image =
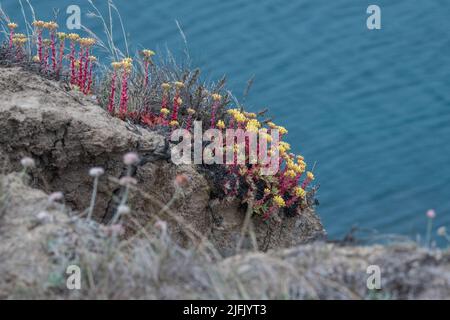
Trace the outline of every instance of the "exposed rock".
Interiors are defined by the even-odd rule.
[[[106,236],[108,229],[84,219],[69,216],[62,205],[49,204],[47,196],[44,192],[28,187],[19,173],[0,177],[3,196],[8,189],[8,200],[0,202],[0,224],[0,298],[65,299],[76,298],[105,299],[220,299],[437,299],[448,299],[450,295],[450,252],[420,248],[410,242],[386,246],[377,245],[364,247],[344,246],[319,242],[281,250],[270,250],[266,253],[251,252],[223,259],[212,258],[199,248],[180,248],[163,232],[148,239],[137,239],[124,245]],[[67,290],[65,268],[73,263],[80,265],[83,276],[80,290]],[[370,264],[379,266],[381,273],[381,290],[371,290],[367,289],[367,268]]]
[[[64,84],[44,79],[36,75],[18,68],[0,68],[0,159],[8,171],[20,171],[20,159],[28,155],[36,160],[36,168],[32,171],[33,185],[47,192],[63,191],[68,206],[75,210],[82,211],[89,207],[93,180],[87,173],[91,167],[102,166],[106,173],[100,180],[99,189],[94,215],[96,220],[106,223],[114,215],[121,189],[116,181],[127,172],[121,160],[125,152],[136,151],[142,159],[135,169],[134,176],[138,182],[129,199],[134,219],[127,219],[128,233],[159,218],[168,221],[173,236],[179,243],[186,243],[188,238],[180,222],[187,223],[199,234],[208,237],[223,254],[231,254],[240,241],[245,214],[236,202],[213,205],[210,198],[210,187],[206,179],[192,166],[175,166],[170,160],[170,147],[162,136],[144,128],[127,123],[113,117],[96,105],[94,97],[86,97],[74,91],[68,91]],[[288,218],[279,223],[268,224],[257,217],[251,220],[253,225],[252,230],[259,248],[264,250],[304,243],[323,236],[325,232],[315,212],[308,209],[298,218]],[[183,188],[183,192],[175,194],[174,180],[176,175],[184,173],[189,177],[189,184]],[[242,249],[251,246],[250,241],[243,239]],[[171,204],[169,208],[163,208],[167,203]]]

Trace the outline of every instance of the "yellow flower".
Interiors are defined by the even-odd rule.
[[[14,23],[9,23],[7,24],[8,28],[12,29],[16,29],[18,26],[18,24]]]
[[[313,173],[309,171],[307,173],[307,178],[311,181],[313,181],[315,178]]]
[[[77,41],[81,38],[80,37],[78,34],[74,33],[69,33],[67,37],[72,41]]]
[[[226,128],[225,127],[225,124],[223,120],[219,120],[218,122],[217,120],[217,128],[222,129]]]
[[[303,188],[296,186],[298,187],[295,187],[293,191],[294,191],[295,196],[299,198],[303,198],[306,194],[305,190]]]
[[[113,69],[117,70],[121,68],[122,67],[122,63],[120,62],[112,62],[111,65],[113,68]]]
[[[34,26],[38,28],[43,28],[45,24],[45,22],[41,20],[36,20],[38,21],[35,21],[31,24]]]
[[[171,87],[169,83],[162,83],[161,86],[164,91],[168,91],[170,88]]]
[[[34,55],[36,56],[33,56],[32,61],[35,62],[40,62],[39,56],[38,55]]]
[[[267,124],[271,129],[275,129],[277,126],[272,122],[268,122]]]
[[[160,112],[165,115],[169,114],[170,112],[170,110],[166,108],[161,108]]]
[[[174,127],[179,126],[179,125],[178,121],[174,120],[170,121],[169,125]]]
[[[178,81],[174,82],[174,83],[177,89],[185,88],[184,87],[184,83],[179,81]]]
[[[249,118],[255,118],[258,116],[254,113],[244,112],[244,115]]]
[[[279,143],[281,147],[282,145],[286,151],[289,151],[291,148],[289,143],[285,142],[284,143],[283,141]]]
[[[58,24],[56,22],[52,21],[48,22],[45,22],[43,27],[49,30],[56,30],[58,28]]]
[[[196,113],[195,109],[191,108],[188,108],[187,110],[188,114],[192,115]]]
[[[269,188],[265,188],[264,190],[264,194],[267,195],[268,195],[272,192],[271,191]]]
[[[237,122],[242,123],[246,121],[246,118],[241,112],[237,111],[235,112],[234,112],[233,116]]]
[[[64,40],[67,36],[67,34],[63,32],[59,32],[58,31],[57,36],[60,40]]]
[[[223,97],[219,94],[214,93],[214,94],[211,95],[212,99],[215,101],[220,101],[222,98]]]
[[[248,124],[257,128],[260,128],[261,126],[260,122],[258,120],[254,119],[250,119],[248,122]],[[244,117],[246,114],[247,113],[244,113]]]
[[[176,101],[178,104],[179,105],[180,105],[184,102],[183,101],[179,96]]]
[[[89,55],[89,61],[92,62],[96,62],[97,60],[97,58],[96,57],[91,55],[90,57]]]
[[[143,53],[144,57],[149,58],[154,55],[155,55],[155,52],[151,50],[147,49],[143,49],[145,50],[142,50],[142,55]]]
[[[279,130],[279,133],[283,135],[288,133],[288,132],[285,128],[281,126],[280,126],[275,127]]]
[[[295,178],[296,176],[296,174],[294,170],[287,170],[284,175],[291,178]]]
[[[281,196],[277,195],[273,197],[273,199],[275,203],[278,207],[285,207],[286,205],[286,204],[284,200]]]
[[[43,45],[46,46],[50,46],[51,44],[51,40],[49,39],[44,39],[43,41]]]

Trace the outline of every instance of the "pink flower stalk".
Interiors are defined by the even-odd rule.
[[[90,61],[90,64],[87,79],[87,85],[85,89],[85,94],[89,94],[89,93],[91,90],[93,79],[92,80],[93,66],[93,61]]]
[[[82,71],[82,81],[81,79],[82,85],[79,87],[81,87],[83,92],[85,91],[87,85],[88,77],[88,72],[91,64],[89,58],[90,50],[88,45],[85,49],[85,54],[84,59],[85,63],[83,67],[84,68]]]
[[[64,38],[60,38],[59,49],[59,54],[58,68],[58,72],[59,74],[62,69],[62,66],[64,54],[65,44],[65,40]]]
[[[314,180],[314,174],[313,176],[312,172],[307,172],[307,176],[301,187],[303,188],[301,189],[306,189],[306,188],[309,184],[310,182]]]
[[[145,71],[144,84],[144,90],[146,90],[149,82],[149,61],[146,59],[144,59],[144,67]]]
[[[13,23],[9,23],[8,26],[10,30],[9,39],[9,48],[12,49],[13,47],[14,30],[17,26],[17,25]]]
[[[112,77],[111,84],[111,90],[108,107],[108,112],[111,114],[115,113],[114,112],[114,105],[115,97],[116,83],[117,73],[115,69]]]
[[[52,62],[53,70],[55,73],[57,65],[56,54],[56,40],[55,31],[53,30],[52,29],[50,37],[51,41],[51,46],[52,58]]]
[[[178,113],[181,102],[181,97],[180,99],[178,92],[174,98],[173,103],[173,109],[171,117],[172,122],[173,121],[177,121],[178,119]]]
[[[79,61],[78,76],[77,83],[82,92],[83,90],[83,75],[84,67],[83,63],[84,59],[84,48],[81,44],[79,54]]]
[[[119,114],[121,117],[125,117],[128,111],[128,71],[126,67],[124,67],[122,79],[122,88],[120,102],[119,110]]]
[[[214,102],[213,103],[211,114],[211,119],[210,126],[211,128],[215,128],[216,122],[216,113],[218,108],[220,104],[221,96],[218,94],[213,94],[212,97]]]
[[[38,52],[39,62],[40,60],[42,64],[43,55],[42,51],[43,47],[42,38],[42,30],[43,29],[39,28],[37,30],[37,37],[38,35],[37,41],[38,49],[37,47]]]
[[[70,57],[71,79],[70,83],[72,84],[74,84],[76,83],[76,79],[75,62],[75,43],[72,39],[70,43],[71,50]]]

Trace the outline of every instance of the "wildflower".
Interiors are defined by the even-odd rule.
[[[426,237],[426,242],[429,247],[431,244],[431,236],[433,225],[433,220],[435,219],[436,215],[436,214],[435,210],[431,209],[429,209],[426,214],[426,215],[428,218],[427,228]]]
[[[211,96],[213,100],[213,104],[211,112],[211,120],[210,124],[211,128],[215,128],[216,118],[216,113],[221,101],[222,97],[220,94],[214,93],[216,94],[212,94]]]
[[[40,211],[36,216],[37,219],[42,223],[46,223],[51,221],[52,220],[52,216],[46,211]]]
[[[272,192],[271,191],[269,188],[265,188],[264,190],[264,194],[267,195],[268,195]]]
[[[58,68],[58,73],[61,71],[62,67],[62,63],[64,55],[65,44],[65,40],[67,36],[67,34],[63,32],[59,32],[56,34],[59,40],[59,51]]]
[[[154,224],[155,228],[160,229],[162,233],[166,233],[167,229],[167,222],[159,220]]]
[[[304,198],[306,194],[306,191],[302,188],[297,186],[293,189],[294,193],[295,196],[299,198]]]
[[[146,49],[142,51],[142,55],[144,56],[144,73],[145,71],[144,80],[144,89],[146,89],[148,85],[149,77],[149,65],[151,62],[151,58],[154,54],[155,56],[155,52],[151,50]]]
[[[426,214],[429,219],[434,219],[436,216],[435,210],[431,209],[429,210],[428,210]]]
[[[225,128],[225,124],[223,120],[219,120],[217,123],[217,128],[222,130],[223,129]]]
[[[295,178],[296,176],[296,172],[293,170],[288,170],[283,174],[286,176],[290,178]]]
[[[39,20],[33,22],[33,26],[36,28],[37,36],[37,43],[38,49],[37,47],[38,53],[39,61],[42,61],[42,28],[44,27],[45,23],[44,21]]]
[[[274,196],[273,200],[276,205],[281,208],[281,207],[285,207],[286,205],[286,204],[284,200],[281,196],[277,195],[275,196]]]
[[[98,177],[104,174],[104,169],[100,167],[94,167],[89,170],[89,175],[92,177]]]
[[[170,111],[170,110],[166,108],[162,108],[160,111],[162,114],[166,115],[171,112]]]
[[[136,154],[138,153],[130,152],[126,154],[125,154],[123,158],[123,160],[124,164],[129,166],[137,163],[138,161],[139,163],[139,156]]]
[[[40,62],[40,59],[38,55],[34,55],[36,56],[33,56],[32,61],[36,63]]]
[[[50,34],[50,36],[51,44],[50,44],[52,56],[51,55],[53,70],[55,73],[57,65],[56,56],[56,36],[55,31],[58,27],[58,25],[56,22],[50,21],[52,22],[45,22],[43,26],[44,28],[49,30]]]
[[[63,200],[64,196],[62,192],[53,192],[55,193],[51,193],[48,197],[48,202],[51,203],[57,202]]]
[[[188,118],[186,122],[186,130],[190,131],[192,124],[192,118],[195,113],[196,113],[195,109],[191,108],[187,108]]]
[[[88,74],[89,64],[90,66],[89,59],[90,51],[90,47],[94,45],[96,41],[92,38],[81,38],[77,41],[80,43],[80,49],[79,58],[80,62],[79,75],[78,84],[80,87],[81,91],[85,92],[86,83]]]
[[[441,226],[443,227],[438,228],[437,233],[439,236],[444,237],[447,235],[446,227],[445,226]]]
[[[177,81],[173,83],[175,84],[175,85],[178,90],[184,88],[184,83],[179,81]]]
[[[244,115],[248,118],[249,118],[253,119],[257,117],[258,116],[254,113],[244,112]]]
[[[22,158],[20,162],[22,166],[26,169],[27,168],[31,168],[35,167],[35,162],[32,158],[28,157],[23,157],[25,158]]]
[[[169,123],[170,126],[175,127],[179,126],[179,124],[177,120],[171,120]]]
[[[187,110],[188,114],[192,115],[196,113],[195,109],[191,108],[188,108]]]
[[[168,91],[170,88],[170,84],[168,83],[162,83],[162,84],[161,86],[164,91]]]
[[[122,84],[122,89],[120,102],[119,111],[120,115],[124,116],[127,114],[128,104],[128,77],[131,71],[132,67],[132,59],[130,58],[126,58],[122,60],[123,71]]]
[[[18,26],[16,23],[8,23],[7,25],[10,30],[9,46],[10,48],[11,49],[13,45],[14,31]]]
[[[313,173],[309,171],[308,170],[305,181],[303,182],[302,187],[303,189],[307,189],[306,188],[310,182],[314,180],[315,178]]]
[[[78,34],[74,33],[69,33],[67,37],[70,41],[70,58],[71,76],[71,80],[70,82],[73,86],[76,82],[75,65],[75,49],[76,43],[80,38],[80,36]]]
[[[97,59],[96,57],[91,55],[91,56],[88,57],[89,65],[89,70],[87,76],[87,85],[85,88],[84,94],[89,94],[91,89],[92,83],[93,82],[92,75],[94,66]]]
[[[111,87],[109,101],[108,108],[108,112],[111,114],[115,113],[114,112],[115,93],[116,89],[117,70],[118,70],[122,67],[122,63],[118,62],[114,62],[110,65],[112,65],[113,71],[113,75],[111,81]]]
[[[288,132],[285,128],[281,126],[277,126],[276,129],[278,129],[279,133],[282,135],[284,135],[288,133]]]

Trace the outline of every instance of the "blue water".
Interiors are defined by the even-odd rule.
[[[340,237],[353,225],[376,229],[383,233],[399,233],[411,236],[425,232],[425,211],[433,207],[437,213],[435,226],[450,225],[450,67],[450,2],[443,0],[379,0],[375,1],[353,0],[297,0],[293,1],[277,0],[256,1],[242,0],[149,1],[139,0],[116,0],[133,48],[170,48],[178,58],[183,56],[184,45],[174,20],[179,21],[187,38],[193,65],[201,67],[205,78],[216,79],[227,73],[230,89],[240,98],[248,80],[254,75],[255,81],[246,103],[249,109],[258,110],[269,105],[277,123],[285,125],[289,131],[288,139],[295,152],[303,154],[311,165],[316,162],[315,173],[320,186],[318,211],[331,237]],[[101,26],[97,20],[86,17],[89,7],[87,1],[33,0],[39,19],[49,19],[53,6],[61,10],[60,24],[64,25],[65,10],[68,4],[79,4],[83,14],[82,23],[101,34]],[[369,31],[366,26],[366,9],[370,3],[380,5],[382,12],[382,30]],[[22,21],[18,0],[2,0],[2,5],[15,21]],[[116,39],[121,42],[120,30],[116,27]],[[96,1],[102,9],[105,1]]]

